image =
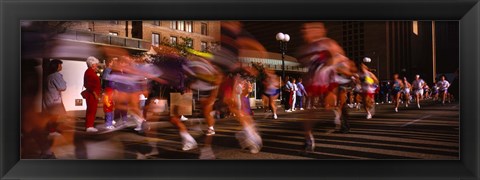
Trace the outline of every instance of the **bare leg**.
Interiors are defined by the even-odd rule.
[[[186,151],[188,150],[195,149],[197,146],[197,144],[194,138],[189,134],[187,129],[184,123],[182,121],[181,123],[180,116],[182,116],[178,114],[178,106],[173,108],[174,110],[173,114],[170,118],[170,122],[176,126],[179,130],[180,135],[182,139],[182,143],[183,145],[182,150]]]
[[[236,103],[234,100],[226,98],[224,101],[228,106],[230,111],[234,114],[235,114],[237,121],[242,125],[243,129],[243,130],[240,134],[236,134],[236,138],[240,141],[240,145],[244,148],[249,148],[250,152],[254,154],[259,152],[262,146],[262,141],[260,136],[259,135],[255,126],[253,118],[248,114],[237,108],[236,107]]]
[[[213,135],[215,134],[214,127],[215,121],[214,117],[210,114],[213,110],[213,107],[219,91],[219,88],[216,88],[212,90],[209,97],[205,99],[202,100],[203,112],[203,114],[208,125],[207,136]]]
[[[445,104],[445,100],[446,100],[447,93],[444,91],[442,94],[442,104]]]
[[[268,97],[269,102],[269,106],[273,113],[274,117],[274,119],[277,119],[277,108],[275,104],[275,99],[279,98],[278,97],[278,95],[274,95],[276,96],[272,96]]]
[[[400,103],[400,99],[401,93],[397,93],[395,96],[395,111],[398,112],[398,108]]]
[[[304,149],[305,151],[309,151],[313,152],[315,148],[315,143],[312,128],[313,130],[313,121],[308,120],[304,122],[305,140]]]
[[[372,113],[371,115],[370,109],[372,106],[370,98],[371,100],[370,96],[369,98],[367,94],[363,94],[362,97],[363,95],[364,108],[367,113],[367,119],[371,119],[372,117]]]

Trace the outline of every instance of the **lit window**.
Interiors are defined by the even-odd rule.
[[[192,48],[193,48],[193,40],[191,39],[187,39],[186,42],[187,47]]]
[[[185,29],[185,21],[177,21],[177,30],[184,31]]]
[[[116,36],[118,36],[118,33],[116,32],[109,32],[109,35]]]
[[[201,34],[204,35],[208,35],[208,31],[206,30],[208,30],[207,23],[202,23],[201,26]]]
[[[160,45],[159,44],[160,35],[156,33],[152,33],[152,45],[156,46]]]
[[[418,35],[418,21],[413,21],[412,30],[415,35]]]
[[[207,51],[207,43],[202,41],[201,44],[201,51]]]
[[[185,31],[190,32],[190,33],[193,32],[193,21],[186,21],[185,24]]]
[[[176,45],[177,43],[177,37],[173,36],[170,37],[170,42],[172,45]]]
[[[173,29],[177,29],[177,21],[170,21],[170,28]]]
[[[152,24],[156,26],[160,26],[160,21],[153,21]]]

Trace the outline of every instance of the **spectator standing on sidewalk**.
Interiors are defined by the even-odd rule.
[[[304,87],[302,83],[302,78],[299,78],[297,84],[296,83],[297,88],[298,88],[296,92],[296,96],[298,104],[300,110],[304,110],[303,105],[303,99],[304,95],[305,97],[307,96],[307,92],[306,92]]]

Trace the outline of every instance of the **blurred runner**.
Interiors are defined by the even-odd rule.
[[[312,96],[318,96],[323,97],[324,106],[331,108],[335,114],[335,119],[336,129],[344,133],[348,133],[350,129],[347,118],[347,110],[345,106],[347,89],[351,82],[351,78],[356,71],[354,63],[345,56],[342,48],[333,40],[326,37],[326,30],[323,23],[317,22],[311,22],[303,24],[302,31],[304,39],[308,44],[301,48],[298,54],[298,61],[304,66],[309,68],[307,75],[304,79],[307,92]],[[312,130],[313,122],[305,122],[305,150],[309,151],[313,151],[315,146],[313,134]]]
[[[264,72],[265,77],[262,81],[262,84],[264,88],[263,96],[267,97],[268,101],[268,106],[271,111],[272,111],[273,115],[273,119],[277,119],[278,117],[277,112],[277,108],[275,102],[275,100],[277,100],[280,93],[280,78],[275,74],[273,70],[268,69],[264,69],[263,74]]]
[[[239,73],[244,73],[251,76],[255,76],[259,73],[254,69],[247,66],[242,66],[241,62],[238,59],[241,49],[257,50],[260,53],[265,52],[265,48],[242,28],[243,26],[241,22],[235,21],[225,21],[221,23],[221,49],[214,53],[214,57],[211,61],[220,71],[223,75],[215,82],[221,82],[218,90],[212,92],[210,98],[216,98],[218,94],[219,99],[224,102],[232,114],[233,113],[243,128],[242,131],[236,134],[236,138],[238,139],[242,149],[248,149],[252,153],[258,153],[262,146],[262,140],[257,130],[252,117],[248,114],[238,109],[238,105],[235,100],[235,78],[227,75],[233,75]],[[207,138],[205,142],[205,147],[201,152],[200,158],[215,158],[211,156],[207,157],[204,154],[213,154],[211,150],[211,136],[209,139],[208,135],[216,134],[213,128],[214,124],[214,118],[208,115],[206,119],[209,127],[207,134]],[[212,106],[214,101],[209,100],[207,110]],[[208,110],[203,114],[211,114]]]
[[[377,78],[374,74],[369,71],[367,66],[360,62],[357,62],[357,67],[360,71],[359,72],[359,77],[361,82],[362,90],[362,101],[364,105],[364,107],[367,113],[367,119],[371,119],[373,115],[375,112],[375,102],[374,97],[376,89],[375,84],[379,83]]]

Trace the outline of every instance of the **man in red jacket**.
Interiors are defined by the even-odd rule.
[[[85,124],[87,133],[88,132],[97,132],[98,130],[94,127],[94,123],[98,106],[99,97],[101,89],[100,78],[98,77],[96,72],[98,67],[99,60],[93,56],[89,56],[86,61],[88,68],[85,72],[84,77],[84,86],[86,89],[87,93],[85,93],[85,97],[87,105],[86,116],[86,120]]]

